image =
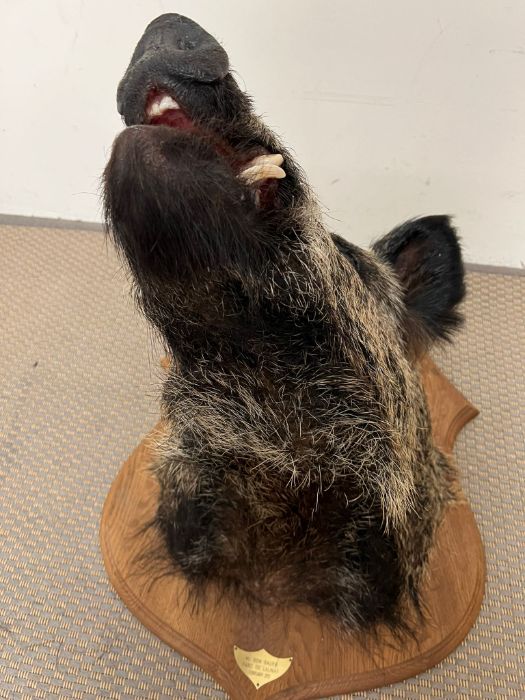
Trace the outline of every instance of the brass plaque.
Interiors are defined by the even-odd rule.
[[[293,659],[292,657],[280,658],[272,655],[264,649],[256,651],[246,651],[234,645],[234,654],[236,662],[241,670],[253,683],[257,689],[283,675],[290,667]]]

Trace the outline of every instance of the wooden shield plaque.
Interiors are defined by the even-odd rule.
[[[107,496],[101,520],[101,545],[105,564],[110,580],[125,604],[142,623],[165,642],[213,676],[233,700],[300,700],[360,691],[400,681],[428,669],[446,657],[464,638],[476,619],[483,599],[485,576],[484,550],[472,512],[465,499],[448,508],[438,533],[422,595],[428,621],[418,632],[418,639],[396,642],[387,631],[365,641],[344,637],[306,608],[280,610],[269,608],[255,612],[210,595],[199,607],[189,604],[185,582],[179,577],[165,577],[154,581],[138,564],[139,555],[152,545],[155,534],[141,531],[154,514],[157,501],[157,484],[149,469],[152,459],[153,432],[135,450],[122,467]],[[422,376],[429,403],[436,443],[447,453],[451,453],[458,431],[478,413],[427,358],[422,362]]]

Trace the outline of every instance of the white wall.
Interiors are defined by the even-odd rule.
[[[114,136],[121,127],[115,104],[115,89],[146,23],[161,12],[174,11],[191,16],[223,42],[241,81],[255,97],[257,109],[295,150],[330,217],[331,227],[363,246],[405,218],[424,213],[445,212],[456,214],[468,261],[525,267],[525,4],[524,0],[268,0],[261,3],[244,0],[139,1],[121,0],[0,0],[0,213],[99,220],[98,181]]]

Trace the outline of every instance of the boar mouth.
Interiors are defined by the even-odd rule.
[[[186,112],[174,98],[166,91],[159,89],[152,89],[149,94],[146,103],[144,123],[154,125],[164,125],[187,131],[197,131],[196,125]]]
[[[142,123],[151,126],[166,126],[183,133],[190,134],[207,142],[213,148],[217,155],[223,158],[230,166],[238,180],[250,189],[257,207],[265,209],[276,204],[278,181],[287,175],[282,167],[284,160],[280,154],[272,154],[260,144],[250,146],[245,150],[239,150],[233,147],[226,138],[222,137],[216,129],[210,129],[193,119],[177,98],[169,91],[160,87],[154,87],[147,95]]]

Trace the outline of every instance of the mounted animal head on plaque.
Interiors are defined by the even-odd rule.
[[[365,630],[381,622],[401,631],[406,625],[408,608],[418,608],[420,582],[444,505],[453,498],[454,469],[433,444],[427,407],[419,379],[418,360],[434,341],[447,338],[461,321],[456,308],[464,294],[463,270],[457,237],[447,216],[431,216],[406,222],[377,242],[371,250],[363,250],[327,230],[302,171],[288,150],[255,114],[249,97],[240,89],[230,71],[228,55],[216,40],[194,22],[173,13],[154,19],[141,38],[118,89],[118,108],[127,126],[117,138],[105,174],[105,211],[109,232],[131,269],[138,303],[164,340],[172,360],[163,391],[164,432],[154,467],[161,488],[154,526],[162,536],[164,557],[175,574],[183,575],[196,595],[217,587],[241,602],[284,605],[307,604],[346,630]]]

